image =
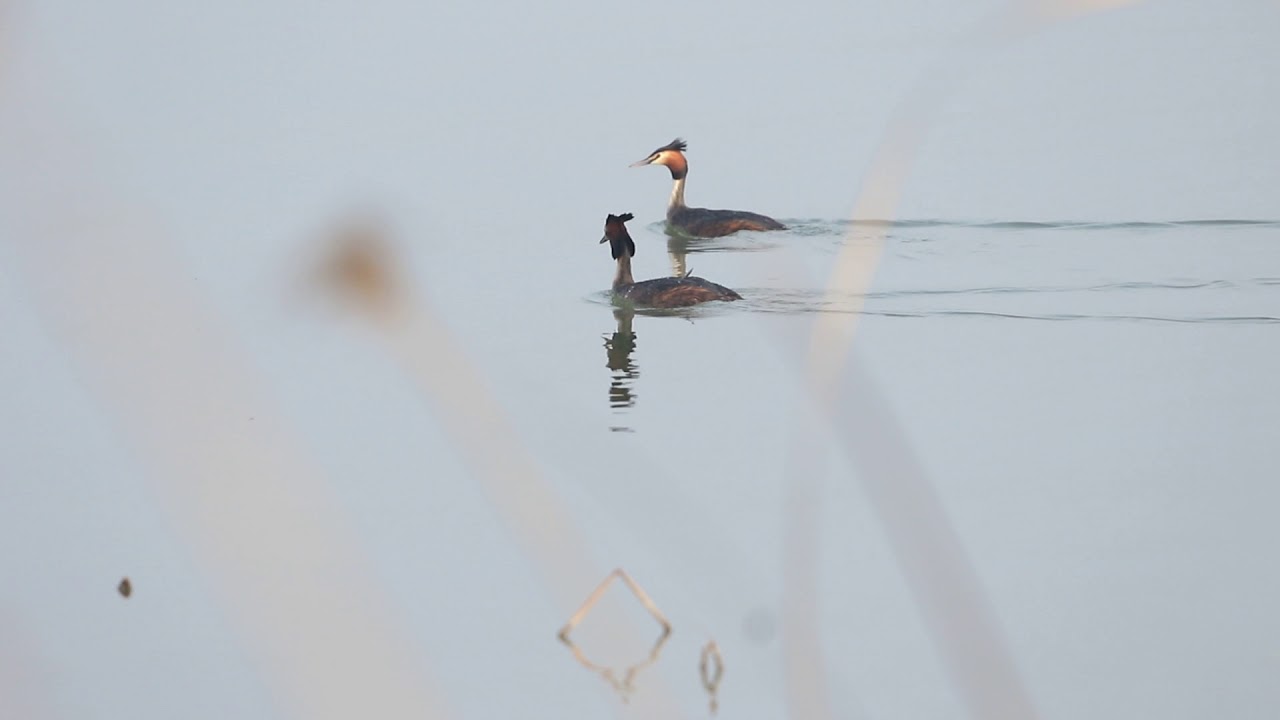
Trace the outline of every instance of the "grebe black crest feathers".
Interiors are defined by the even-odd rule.
[[[623,242],[611,242],[611,252],[613,259],[618,260],[624,251],[628,257],[635,256],[635,244],[626,231],[624,223],[635,218],[631,213],[624,213],[620,215],[609,214],[606,221],[606,229],[609,225],[615,223],[623,229]],[[606,230],[606,235],[601,239],[600,244],[612,240]]]
[[[616,295],[637,304],[663,308],[685,307],[715,300],[729,301],[741,299],[740,295],[730,289],[698,277],[671,277],[635,282],[631,272],[630,258],[635,255],[636,249],[624,223],[634,218],[631,213],[624,213],[620,215],[608,214],[605,225],[605,233],[599,244],[609,242],[611,246],[611,256],[618,262],[612,288]]]
[[[687,207],[684,198],[684,190],[688,169],[688,162],[684,155],[688,144],[678,137],[672,142],[657,149],[644,159],[632,164],[632,167],[655,164],[667,166],[673,180],[673,187],[667,210],[668,225],[686,234],[698,237],[719,237],[743,230],[769,231],[785,229],[784,225],[770,217],[751,212]]]

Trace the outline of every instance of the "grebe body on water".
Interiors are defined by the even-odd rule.
[[[648,165],[662,165],[668,167],[673,180],[673,189],[668,203],[667,216],[668,225],[688,235],[705,238],[725,236],[743,230],[768,231],[786,229],[783,224],[767,216],[745,211],[723,210],[689,207],[685,203],[684,194],[685,182],[688,172],[688,163],[684,155],[687,145],[682,139],[676,138],[673,142],[656,150],[643,160],[633,163],[632,167]]]
[[[599,244],[610,243],[612,255],[617,265],[612,287],[614,294],[637,304],[660,308],[685,307],[711,301],[729,301],[741,299],[740,295],[730,289],[698,277],[671,277],[635,282],[631,270],[631,258],[635,253],[635,245],[624,223],[634,218],[631,213],[619,215],[608,214],[604,235]]]

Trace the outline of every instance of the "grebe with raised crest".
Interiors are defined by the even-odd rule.
[[[613,292],[618,296],[637,304],[660,308],[684,307],[717,300],[729,301],[742,299],[740,295],[730,289],[698,277],[669,277],[635,282],[632,275],[630,259],[635,253],[635,245],[624,223],[634,218],[630,212],[619,215],[609,214],[606,219],[605,232],[599,244],[610,243],[612,256],[618,263],[612,286]]]
[[[688,173],[688,162],[684,155],[687,145],[682,139],[677,138],[672,142],[656,150],[643,160],[633,163],[632,167],[648,165],[665,165],[669,170],[673,180],[673,187],[667,210],[668,226],[691,236],[705,238],[725,236],[743,230],[767,231],[787,229],[783,224],[769,217],[751,212],[687,207],[684,198],[685,179]]]

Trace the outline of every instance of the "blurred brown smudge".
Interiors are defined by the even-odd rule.
[[[132,583],[128,577],[124,577],[119,583],[117,587],[118,593],[124,598],[128,599],[132,593]]]
[[[347,221],[337,226],[330,241],[331,247],[325,254],[320,270],[320,280],[340,296],[365,311],[377,315],[386,315],[406,302],[403,280],[399,275],[394,262],[394,249],[389,240],[389,229],[372,217],[359,217]]]

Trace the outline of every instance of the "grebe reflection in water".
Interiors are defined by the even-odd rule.
[[[606,335],[604,343],[607,355],[607,366],[612,372],[608,396],[610,406],[615,412],[633,407],[635,403],[635,397],[632,386],[639,375],[638,369],[630,357],[636,345],[632,324],[636,312],[630,308],[615,308],[613,313],[617,322],[616,331],[610,335]],[[620,430],[625,428],[614,428]]]

